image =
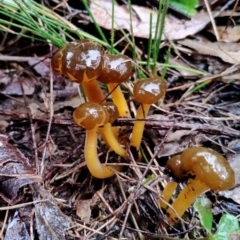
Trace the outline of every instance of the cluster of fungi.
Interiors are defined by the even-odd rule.
[[[97,138],[99,133],[109,148],[124,159],[128,161],[128,155],[125,148],[119,143],[118,134],[118,128],[112,127],[112,123],[119,117],[130,117],[130,113],[127,102],[121,90],[119,84],[128,80],[132,74],[132,66],[131,59],[125,55],[121,54],[114,55],[105,53],[104,48],[100,45],[89,40],[75,40],[56,53],[53,57],[51,62],[53,71],[66,76],[71,80],[82,85],[83,90],[87,97],[88,102],[82,104],[73,111],[73,120],[80,126],[86,129],[86,133],[84,155],[87,167],[94,178],[104,179],[111,177],[117,172],[122,171],[122,166],[119,165],[108,167],[100,162],[97,151]],[[163,196],[160,202],[161,208],[166,208],[169,218],[169,222],[173,223],[182,216],[185,211],[192,203],[197,196],[210,188],[214,190],[221,190],[233,187],[234,183],[234,173],[224,157],[210,149],[199,147],[186,149],[182,154],[174,157],[168,161],[167,166],[177,178],[181,179],[191,173],[192,176],[185,187],[173,203],[171,207],[167,204],[177,186],[176,182],[169,182],[162,193]],[[150,106],[164,97],[167,89],[166,81],[160,77],[151,77],[137,80],[133,88],[133,96],[140,104],[136,115],[136,119],[130,139],[130,146],[139,151],[145,124],[143,120],[148,113]],[[98,82],[106,84],[113,102],[107,102]],[[205,180],[207,173],[211,180],[206,183]]]

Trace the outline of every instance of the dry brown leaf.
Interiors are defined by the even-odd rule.
[[[34,69],[40,76],[44,77],[49,76],[50,71],[49,67],[50,63],[49,64],[49,59],[45,60],[46,61],[41,61],[38,59],[30,59],[28,62],[28,63],[31,67],[32,65]]]
[[[161,36],[163,41],[167,37],[172,40],[182,39],[189,35],[193,35],[203,29],[210,21],[208,13],[203,11],[198,13],[190,20],[184,22],[173,18],[167,15],[165,19],[165,27],[164,32],[165,36]],[[151,9],[139,6],[132,5],[132,9],[134,10],[134,14],[132,14],[132,21],[133,35],[137,37],[145,38],[149,38],[150,18],[150,14],[152,14],[152,33],[154,37],[155,32],[155,28],[157,20],[157,12]],[[112,29],[111,15],[112,11],[112,2],[104,0],[95,0],[90,4],[90,9],[97,23],[102,27],[108,29]],[[116,30],[125,29],[130,32],[130,15],[128,10],[126,6],[119,6],[115,1],[115,5],[114,20],[115,18],[114,29]]]
[[[9,122],[6,121],[0,118],[0,131],[1,133],[5,133],[6,130],[9,125]]]
[[[54,240],[66,240],[65,233],[67,230],[72,224],[71,220],[61,212],[52,194],[50,193],[45,189],[39,185],[37,184],[32,184],[32,189],[33,199],[36,201],[44,199],[46,201],[39,203],[34,203],[35,208],[36,226],[39,237],[40,240],[45,240],[49,239]]]
[[[201,54],[219,57],[220,58],[224,61],[233,64],[239,64],[240,62],[240,43],[228,43],[208,42],[204,42],[204,43],[193,40],[185,39],[186,40],[181,40],[177,42],[180,44],[186,46],[190,48],[194,49]]]
[[[235,73],[237,74],[232,74],[227,76],[223,76],[222,78],[223,82],[228,83],[235,81],[234,82],[234,83],[239,85],[240,83],[240,73]]]
[[[219,192],[219,194],[227,198],[230,198],[237,203],[240,204],[240,167],[239,163],[240,155],[239,153],[237,154],[232,154],[228,156],[228,160],[231,166],[234,170],[235,174],[235,186],[234,188],[230,190],[224,191]]]
[[[65,107],[68,107],[77,108],[80,104],[84,102],[84,100],[78,96],[74,96],[76,97],[73,97],[69,100],[55,102],[54,105],[54,111],[59,111],[57,110],[61,109]]]
[[[11,79],[11,81],[3,87],[2,88],[1,93],[3,93],[9,95],[15,95],[22,96],[24,91],[25,96],[26,95],[31,95],[33,94],[35,90],[34,81],[33,79],[25,78],[18,79],[20,78],[17,76],[12,77],[8,76],[9,79]]]
[[[91,215],[92,210],[90,209],[93,207],[98,203],[100,198],[99,195],[100,194],[102,195],[104,191],[105,188],[103,188],[101,189],[95,193],[91,199],[87,199],[85,200],[81,199],[81,197],[80,195],[76,201],[76,213],[79,218],[86,223],[89,223]]]
[[[92,199],[85,200],[79,199],[76,202],[76,215],[85,223],[89,223],[91,215],[91,206],[90,208],[92,201]]]
[[[37,182],[41,182],[41,177],[36,175],[34,170],[29,163],[29,160],[18,150],[10,144],[9,145],[7,136],[0,135],[0,188],[0,197],[10,204],[14,204],[23,198],[23,194],[19,194],[19,190],[24,186]]]
[[[198,133],[185,130],[178,130],[175,132],[168,133],[169,139],[171,141],[165,141],[163,145],[158,152],[158,157],[168,156],[175,155],[180,153],[190,145],[193,143],[193,138],[194,140],[194,144],[200,145],[203,139],[203,135],[197,134]],[[186,131],[186,135],[184,132]],[[173,138],[176,137],[176,139]]]
[[[225,26],[219,26],[217,29],[220,37],[220,41],[227,42],[237,42],[240,38],[240,26],[228,27],[227,30]],[[210,32],[214,33],[214,30],[213,29],[208,31],[210,31]]]

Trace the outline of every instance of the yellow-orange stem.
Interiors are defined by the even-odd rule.
[[[90,172],[94,177],[102,179],[108,178],[114,175],[115,175],[115,171],[121,171],[122,167],[120,166],[111,166],[111,168],[104,165],[100,162],[98,157],[97,150],[97,134],[98,128],[96,127],[90,130],[86,130],[85,148],[84,151],[85,160],[88,168]],[[112,168],[114,171],[111,170]]]
[[[171,207],[168,208],[167,212],[168,216],[168,220],[170,224],[173,224],[181,218],[184,213],[191,205],[196,199],[196,198],[209,189],[204,183],[197,179],[189,179],[187,184],[184,188],[180,193],[173,203]]]
[[[172,196],[177,186],[177,183],[175,182],[168,182],[162,192],[162,195],[160,200],[159,203],[162,209],[163,208],[167,208],[168,204],[167,204]]]
[[[105,97],[99,85],[97,80],[92,80],[87,82],[85,81],[84,81],[81,83],[85,94],[86,94],[87,97],[89,102],[102,103],[104,101]]]
[[[142,119],[146,118],[147,115],[151,105],[149,104],[141,104],[138,109],[137,111],[136,120],[133,127],[131,140],[130,142],[130,146],[132,146],[136,148],[136,150],[139,150],[142,139],[143,132],[144,130],[145,122],[144,120],[138,121],[138,119]]]
[[[116,137],[117,136],[115,136],[110,123],[108,123],[104,125],[104,135],[111,149],[116,153],[126,159],[127,159],[127,157],[126,150],[122,147],[121,146]]]
[[[86,94],[87,97],[89,102],[93,102],[100,103],[104,102],[105,98],[104,94],[99,85],[97,80],[92,80],[87,82],[85,81],[84,81],[81,83],[85,94]],[[107,141],[105,136],[104,135],[104,131],[101,129],[99,129],[99,131],[104,142],[109,146],[109,144]],[[115,136],[117,137],[118,135],[118,130],[116,127],[112,127],[112,131],[113,131]]]
[[[125,98],[121,90],[120,85],[119,85],[116,83],[109,83],[108,85],[108,89],[111,94],[112,99],[114,103],[117,107],[119,112],[119,116],[124,117],[128,117],[130,116],[130,112]]]

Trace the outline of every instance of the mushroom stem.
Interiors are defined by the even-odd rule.
[[[126,101],[124,96],[118,83],[109,83],[108,85],[108,89],[111,95],[112,99],[112,100],[117,107],[119,112],[119,116],[124,117],[128,117],[130,116],[130,112]]]
[[[97,80],[91,80],[93,81],[86,82],[84,81],[81,83],[84,91],[89,101],[89,102],[93,102],[100,103],[104,102],[105,98],[105,97],[99,85]],[[100,128],[99,127],[99,132],[103,140],[107,145],[111,147],[111,145],[108,141],[104,133],[104,131]],[[116,139],[118,136],[118,129],[115,127],[111,127],[112,129],[111,131],[115,136]],[[113,150],[115,151],[114,148]]]
[[[162,192],[162,196],[159,202],[160,206],[164,209],[167,208],[168,204],[168,203],[174,192],[177,186],[177,182],[168,182]]]
[[[99,160],[97,152],[97,135],[98,127],[96,127],[90,130],[86,130],[85,148],[84,153],[86,163],[89,170],[92,175],[93,176],[97,178],[102,179],[111,177],[115,175],[115,171],[121,171],[122,167],[120,166],[111,166],[112,170],[108,167],[103,165]]]
[[[141,142],[144,129],[145,123],[145,121],[143,120],[147,115],[150,108],[151,104],[141,104],[138,109],[137,112],[136,116],[136,120],[133,127],[131,139],[130,144],[130,146],[132,146],[136,148],[136,150],[139,150]],[[141,119],[141,121],[138,121],[138,119]]]
[[[87,97],[89,102],[93,102],[100,103],[104,101],[105,99],[105,97],[96,79],[92,80],[87,82],[82,80],[82,84],[81,82],[85,94],[86,94]]]
[[[116,153],[122,157],[126,159],[127,159],[127,157],[126,150],[123,148],[121,146],[113,132],[112,128],[110,123],[108,123],[104,125],[104,135],[111,149]]]
[[[181,218],[184,213],[191,205],[196,199],[196,198],[209,189],[210,188],[198,179],[189,179],[187,184],[183,190],[180,193],[173,203],[171,207],[167,209],[169,223],[172,224],[176,222],[180,218]]]

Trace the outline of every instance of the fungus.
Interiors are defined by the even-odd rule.
[[[173,194],[177,187],[177,183],[175,182],[168,182],[164,188],[162,192],[162,195],[160,200],[159,203],[161,207],[161,208],[165,209],[168,205],[167,203],[168,203]]]
[[[104,125],[103,130],[103,135],[101,132],[101,135],[105,137],[105,142],[107,142],[111,149],[116,153],[126,159],[127,157],[126,150],[122,147],[121,146],[117,139],[117,133],[114,133],[115,128],[112,128],[111,124],[119,117],[119,113],[118,109],[114,103],[110,102],[106,102],[102,104],[103,108],[108,112],[109,118],[108,122]]]
[[[211,149],[206,148],[202,147],[192,147],[184,150],[180,156],[181,164],[183,170],[188,174],[194,175],[195,177],[189,179],[187,184],[183,190],[180,193],[173,203],[171,208],[168,208],[167,212],[169,218],[169,222],[172,223],[176,222],[184,213],[190,206],[194,202],[196,198],[204,192],[210,189],[217,191],[225,190],[233,187],[235,183],[235,175],[233,170],[227,161],[222,155]]]
[[[86,164],[90,172],[94,177],[102,179],[112,177],[115,173],[115,171],[120,171],[122,166],[112,166],[110,170],[110,168],[100,163],[97,152],[97,134],[99,126],[105,125],[109,120],[108,114],[104,108],[100,104],[96,103],[87,102],[87,103],[82,104],[74,110],[73,117],[74,121],[80,126],[86,129],[86,137],[85,142],[84,153]]]
[[[144,119],[147,115],[151,105],[152,104],[156,102],[165,96],[166,91],[167,87],[166,81],[160,77],[155,77],[153,78],[148,78],[141,80],[137,80],[139,81],[135,83],[133,90],[133,94],[136,100],[141,104],[138,109],[137,112],[136,116],[136,120],[133,127],[132,135],[130,145],[131,146],[135,147],[137,151],[139,150],[144,128],[145,122],[146,121],[138,121],[138,119]]]
[[[104,61],[104,65],[101,73],[98,77],[98,81],[99,81],[108,85],[108,89],[111,95],[113,101],[117,107],[119,111],[119,115],[123,117],[129,117],[130,114],[128,106],[120,87],[119,84],[128,80],[132,73],[132,70],[131,59],[125,55],[121,54],[116,55],[106,54],[103,57]]]
[[[179,179],[184,179],[182,178],[186,177],[186,172],[183,170],[181,160],[181,155],[176,155],[174,156],[167,161],[166,166],[169,170],[170,169],[174,176]]]
[[[105,99],[101,89],[96,79],[102,71],[103,67],[103,58],[104,50],[102,46],[96,43],[89,40],[76,40],[71,42],[64,48],[58,51],[53,57],[51,62],[53,71],[57,73],[67,75],[73,82],[81,83],[85,93],[89,101],[101,103]]]

